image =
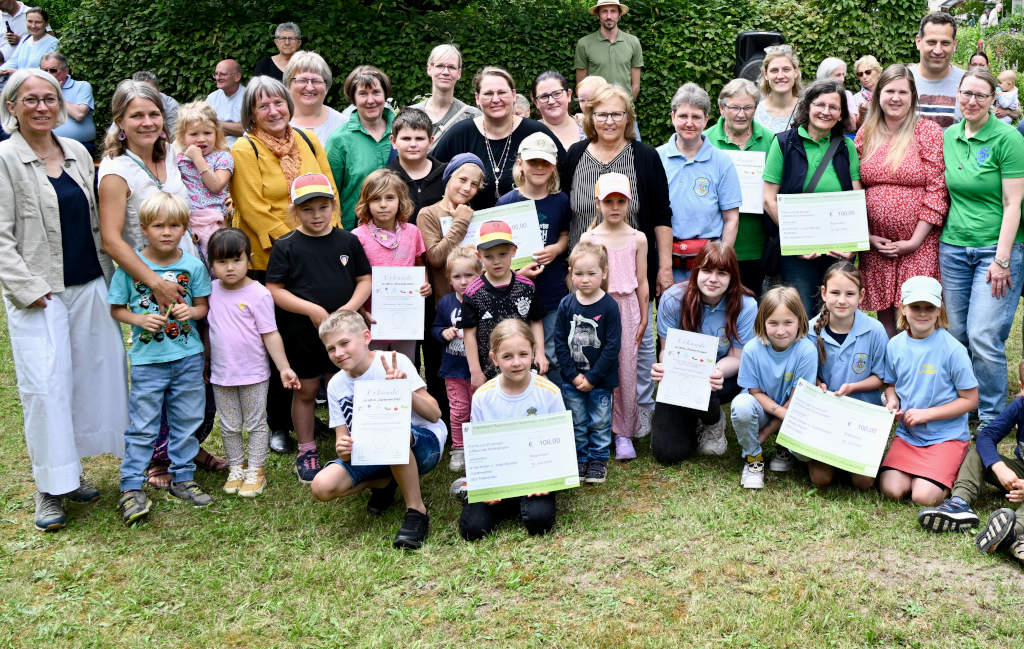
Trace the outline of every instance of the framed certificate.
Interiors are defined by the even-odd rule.
[[[865,194],[863,190],[798,194],[779,194],[777,198],[781,251],[781,255],[801,255],[814,253],[843,252],[852,252],[869,249]]]
[[[545,245],[541,232],[535,202],[530,200],[478,210],[473,214],[465,236],[461,244],[475,247],[479,240],[479,229],[482,224],[489,221],[501,221],[509,225],[517,247],[516,257],[512,263],[512,269],[523,268],[533,262],[533,254],[541,250]],[[440,221],[442,232],[446,234],[451,227],[452,217],[442,217]]]

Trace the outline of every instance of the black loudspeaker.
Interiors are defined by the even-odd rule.
[[[786,41],[781,33],[765,31],[746,31],[738,34],[736,42],[736,58],[735,77],[747,79],[756,83],[760,73],[760,69],[764,56],[764,50],[767,46],[782,44]]]

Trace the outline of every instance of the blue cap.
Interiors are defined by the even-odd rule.
[[[486,174],[485,166],[481,159],[475,154],[467,152],[458,154],[453,157],[446,167],[442,177],[442,181],[445,185],[453,173],[462,166],[466,164],[474,164],[479,167],[482,173]]]

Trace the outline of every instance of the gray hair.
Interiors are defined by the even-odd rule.
[[[440,59],[454,54],[458,60],[460,69],[462,65],[462,56],[458,48],[451,44],[443,44],[433,47],[428,57],[427,64],[431,65]]]
[[[255,121],[256,103],[264,96],[283,98],[287,103],[290,118],[294,111],[294,104],[289,92],[282,82],[268,76],[260,75],[251,78],[243,96],[241,111],[241,123],[244,131],[251,131]]]
[[[710,114],[711,108],[711,103],[709,95],[703,88],[692,82],[688,82],[679,88],[672,97],[671,104],[671,112],[674,114],[679,107],[685,104],[693,106],[703,111],[706,116]]]
[[[157,76],[153,72],[146,70],[136,71],[132,76],[130,80],[151,84],[159,89],[160,84]]]
[[[8,104],[15,102],[19,89],[27,79],[34,77],[42,79],[52,86],[58,97],[58,116],[54,127],[59,126],[65,122],[68,116],[65,101],[60,86],[52,75],[38,68],[23,68],[17,70],[10,76],[0,95],[0,123],[6,132],[11,133],[19,130],[18,120],[10,110]]]
[[[62,69],[68,69],[69,67],[68,61],[66,57],[58,51],[55,50],[42,55],[40,63],[45,60],[53,60],[57,62],[58,66]]]
[[[847,68],[846,64],[842,59],[835,57],[828,57],[821,62],[817,68],[816,79],[824,79],[828,78],[840,68]]]
[[[293,22],[283,22],[285,23],[278,24],[274,32],[274,38],[279,37],[287,32],[291,32],[295,34],[295,36],[301,39],[301,32],[299,26]]]
[[[761,94],[756,84],[749,80],[742,78],[737,78],[727,83],[720,92],[718,98],[719,105],[723,106],[727,100],[737,95],[743,94],[748,95],[752,98],[755,105],[759,103],[761,98]]]
[[[312,51],[301,50],[294,53],[283,71],[283,82],[286,87],[290,87],[291,83],[295,76],[303,72],[307,72],[320,75],[326,83],[326,90],[329,91],[333,82],[333,77],[330,68],[322,56]]]

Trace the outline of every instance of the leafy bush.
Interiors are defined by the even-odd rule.
[[[117,82],[142,68],[158,74],[164,91],[182,101],[204,96],[215,88],[209,77],[218,59],[236,57],[248,72],[258,59],[274,52],[270,35],[276,24],[290,19],[302,27],[305,48],[317,51],[329,62],[337,78],[327,103],[339,108],[345,105],[340,81],[357,64],[372,63],[384,69],[394,81],[394,98],[400,105],[430,91],[424,65],[431,46],[452,41],[464,52],[464,77],[458,94],[469,99],[472,72],[487,64],[503,65],[514,75],[522,92],[536,74],[550,67],[572,79],[575,40],[598,27],[585,8],[592,3],[584,0],[473,0],[465,2],[354,0],[165,0],[156,3],[133,0],[84,0],[62,31],[62,48],[74,64],[76,76],[94,83],[99,125],[109,122],[109,99]],[[804,77],[809,79],[821,58],[838,55],[851,63],[860,55],[871,52],[884,64],[917,59],[912,37],[919,19],[926,9],[921,0],[635,0],[620,26],[639,37],[644,48],[645,68],[638,110],[644,138],[657,144],[672,132],[667,112],[672,92],[685,81],[697,82],[714,95],[734,74],[736,33],[751,29],[781,30],[801,55]],[[857,87],[851,73],[849,86]]]

